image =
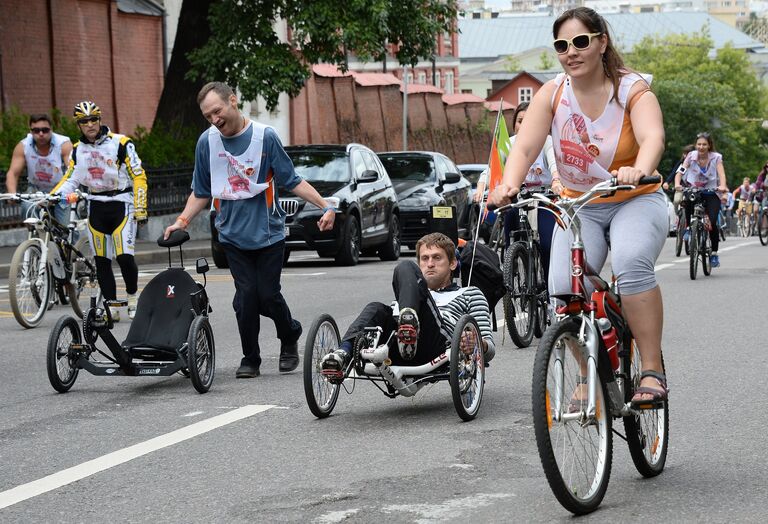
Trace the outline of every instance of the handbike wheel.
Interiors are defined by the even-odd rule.
[[[28,239],[16,249],[12,258],[9,274],[9,297],[11,307],[14,317],[20,325],[26,328],[32,328],[38,325],[47,311],[49,300],[52,295],[52,278],[45,261],[41,261],[42,253],[39,240]],[[46,264],[45,270],[40,274],[40,263]]]
[[[698,229],[696,226],[697,222],[691,226],[691,230],[689,244],[690,248],[689,259],[689,275],[691,280],[695,280],[697,275],[699,254],[698,243]]]
[[[61,393],[67,392],[74,384],[79,371],[75,364],[70,348],[72,343],[78,344],[82,341],[78,323],[72,316],[62,316],[56,323],[49,337],[46,355],[46,364],[49,381],[55,390]]]
[[[705,276],[709,276],[711,272],[710,253],[711,251],[710,246],[710,242],[709,233],[706,229],[702,228],[701,231],[701,238],[699,244],[699,250],[701,258],[702,269]]]
[[[768,245],[768,210],[764,210],[759,214],[758,223],[758,234],[760,242],[764,246]]]
[[[535,271],[531,272],[534,274],[536,289],[534,300],[535,319],[534,322],[534,336],[541,339],[546,329],[549,321],[548,308],[548,296],[546,280],[541,257],[539,244],[534,243],[533,259],[535,260]]]
[[[469,421],[475,418],[481,405],[485,379],[485,365],[481,333],[475,320],[469,315],[465,315],[460,318],[455,327],[451,343],[450,354],[449,378],[455,410],[463,421]]]
[[[87,284],[90,284],[92,279],[94,285],[98,286],[95,275],[89,275],[90,270],[84,262],[78,262],[73,259],[73,281],[66,284],[65,288],[69,298],[70,304],[74,312],[79,318],[83,318],[84,311],[88,310],[90,298],[90,293],[83,293]],[[88,259],[93,267],[95,267],[95,262],[89,239],[87,235],[81,235],[74,247]]]
[[[211,387],[215,372],[215,347],[212,329],[206,316],[201,315],[194,318],[189,331],[187,351],[187,367],[192,384],[199,393],[206,393]]]
[[[549,484],[558,501],[568,510],[577,515],[592,512],[599,506],[606,492],[610,476],[612,459],[612,420],[606,401],[605,385],[598,375],[599,385],[596,389],[596,412],[594,418],[586,419],[586,403],[572,402],[579,389],[587,390],[586,386],[579,386],[578,377],[585,375],[586,350],[578,346],[578,341],[581,319],[576,316],[564,320],[547,330],[538,347],[535,360],[532,387],[533,418],[539,456]],[[583,398],[584,390],[579,397]]]
[[[510,336],[515,344],[521,348],[530,346],[534,334],[533,329],[535,318],[535,302],[534,283],[529,281],[528,260],[527,247],[521,243],[515,243],[505,253],[503,270],[505,286],[508,292],[505,298],[505,321]]]
[[[631,415],[623,418],[628,447],[633,461],[638,472],[645,477],[654,477],[663,471],[667,456],[669,433],[669,417],[668,400],[665,400],[659,408],[639,410],[636,415]],[[639,387],[642,367],[642,363],[639,351],[633,339],[630,351],[630,364],[629,369],[630,379],[625,390],[625,399],[628,403],[633,396],[635,389]]]
[[[303,378],[305,395],[309,409],[317,418],[324,418],[330,415],[337,401],[341,385],[331,383],[322,373],[322,358],[340,347],[340,337],[338,328],[334,319],[328,314],[322,314],[314,320],[308,332],[305,344]]]

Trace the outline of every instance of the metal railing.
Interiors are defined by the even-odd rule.
[[[191,190],[193,166],[176,166],[164,168],[147,168],[148,194],[149,198],[148,207],[148,213],[152,216],[170,214],[183,210]],[[0,206],[0,229],[10,229],[22,226],[21,206],[7,201],[1,201]],[[0,192],[5,191],[6,172],[0,170]],[[18,191],[26,191],[26,177],[22,177],[18,185]]]

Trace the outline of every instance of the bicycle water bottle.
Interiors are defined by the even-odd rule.
[[[615,371],[620,368],[620,362],[618,354],[618,338],[616,330],[607,318],[597,318],[597,324],[599,329],[613,369]]]

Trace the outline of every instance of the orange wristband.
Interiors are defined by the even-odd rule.
[[[183,227],[186,228],[189,224],[189,220],[184,217],[180,215],[179,215],[176,220],[179,221],[181,221],[183,223]]]

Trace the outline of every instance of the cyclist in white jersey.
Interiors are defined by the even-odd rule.
[[[66,169],[72,149],[72,144],[69,137],[53,132],[51,118],[45,114],[31,114],[29,120],[30,133],[15,146],[6,180],[6,188],[9,193],[16,193],[18,189],[18,183],[24,169],[26,168],[27,178],[27,192],[49,192],[61,179]],[[55,219],[62,224],[67,224],[69,220],[67,202],[62,202],[55,208]],[[33,204],[22,202],[22,214],[26,218],[31,211],[35,209]]]
[[[753,204],[756,191],[755,185],[751,183],[750,177],[745,177],[742,184],[733,191],[733,196],[734,200],[738,199],[737,218],[741,218],[742,213],[746,211],[747,215],[753,215]]]

